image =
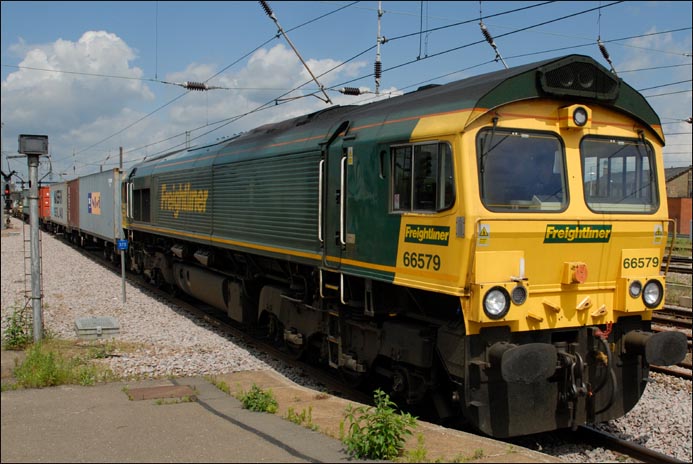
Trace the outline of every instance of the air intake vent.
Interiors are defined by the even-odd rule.
[[[592,62],[583,61],[577,57],[570,60],[563,60],[553,64],[539,69],[540,82],[542,90],[548,95],[586,97],[601,100],[613,101],[618,97],[620,80],[604,69],[597,66]]]

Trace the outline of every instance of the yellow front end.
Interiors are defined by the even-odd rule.
[[[663,307],[663,298],[656,298],[651,304],[643,299],[644,287],[655,285],[664,288],[664,277],[660,275],[663,249],[663,238],[652,232],[666,226],[667,222],[615,222],[611,224],[600,224],[600,227],[611,226],[611,238],[608,243],[545,243],[544,239],[555,225],[541,221],[525,223],[507,220],[481,222],[479,228],[491,231],[484,247],[477,247],[474,256],[469,298],[462,299],[469,334],[477,333],[481,328],[496,325],[509,325],[512,332],[605,324],[616,321],[621,315],[641,315],[643,320],[651,319],[652,311]],[[484,300],[488,291],[497,287],[503,287],[510,298],[509,308],[502,317],[493,320],[484,310]],[[523,292],[517,287],[525,289],[525,300],[512,298],[513,292]],[[563,223],[577,227],[578,221],[567,221]],[[585,221],[580,221],[581,227],[589,229]]]
[[[457,134],[447,133],[453,125],[450,115],[432,116],[420,124],[412,140],[445,140],[453,146],[458,201],[453,210],[433,215],[406,214],[402,221],[396,283],[459,295],[468,334],[476,334],[485,327],[506,325],[516,332],[607,324],[624,315],[640,315],[644,321],[651,319],[652,311],[662,308],[664,298],[643,299],[645,288],[650,296],[655,285],[664,289],[664,278],[660,273],[669,222],[667,212],[660,143],[650,130],[619,113],[598,105],[570,105],[557,101],[515,103],[483,116],[471,111],[460,116],[460,120],[478,118]],[[561,149],[565,196],[562,203],[547,201],[545,209],[533,210],[531,200],[506,208],[498,208],[490,201],[484,201],[479,150],[480,131],[503,133],[526,131],[536,137],[553,138]],[[641,139],[653,148],[649,173],[656,184],[656,208],[645,211],[638,205],[602,204],[597,196],[605,181],[603,176],[593,181],[585,169],[614,171],[619,168],[600,158],[590,168],[581,153],[585,138],[606,144],[611,138],[639,143]],[[406,236],[408,230],[422,225],[443,228],[451,233],[444,246],[422,243],[414,246]],[[508,295],[510,303],[500,317],[492,317],[484,309],[484,300],[491,289]],[[504,166],[507,176],[522,176],[530,162],[525,153],[517,153],[516,159]],[[585,110],[587,123],[578,127],[569,116],[579,107]],[[412,252],[416,258],[431,259],[431,265],[412,266]],[[629,169],[631,161],[625,158],[623,169]]]

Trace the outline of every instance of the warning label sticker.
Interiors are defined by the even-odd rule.
[[[490,242],[490,224],[480,223],[478,232],[477,237],[477,246],[488,246]]]

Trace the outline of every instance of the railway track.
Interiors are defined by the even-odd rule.
[[[592,427],[582,426],[578,428],[579,436],[586,441],[618,453],[626,455],[639,461],[654,464],[677,464],[686,462],[658,452],[629,441],[621,439],[616,436]]]
[[[680,274],[693,275],[693,258],[689,257],[677,256],[672,256],[668,267],[668,273],[676,273]],[[666,262],[661,267],[661,271],[665,271],[667,268]]]

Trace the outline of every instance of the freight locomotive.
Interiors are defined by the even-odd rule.
[[[440,85],[431,85],[398,97],[359,106],[336,106],[300,117],[260,127],[216,144],[173,152],[141,162],[123,175],[117,208],[122,208],[122,228],[129,241],[127,268],[145,275],[154,283],[184,292],[227,313],[231,319],[265,333],[290,351],[340,371],[350,382],[376,378],[403,404],[433,404],[440,418],[462,418],[489,436],[509,437],[619,418],[635,406],[648,383],[648,366],[678,363],[688,348],[683,334],[651,332],[652,313],[663,306],[665,276],[660,274],[669,227],[661,150],[664,143],[660,120],[641,94],[587,55],[569,55]]]

